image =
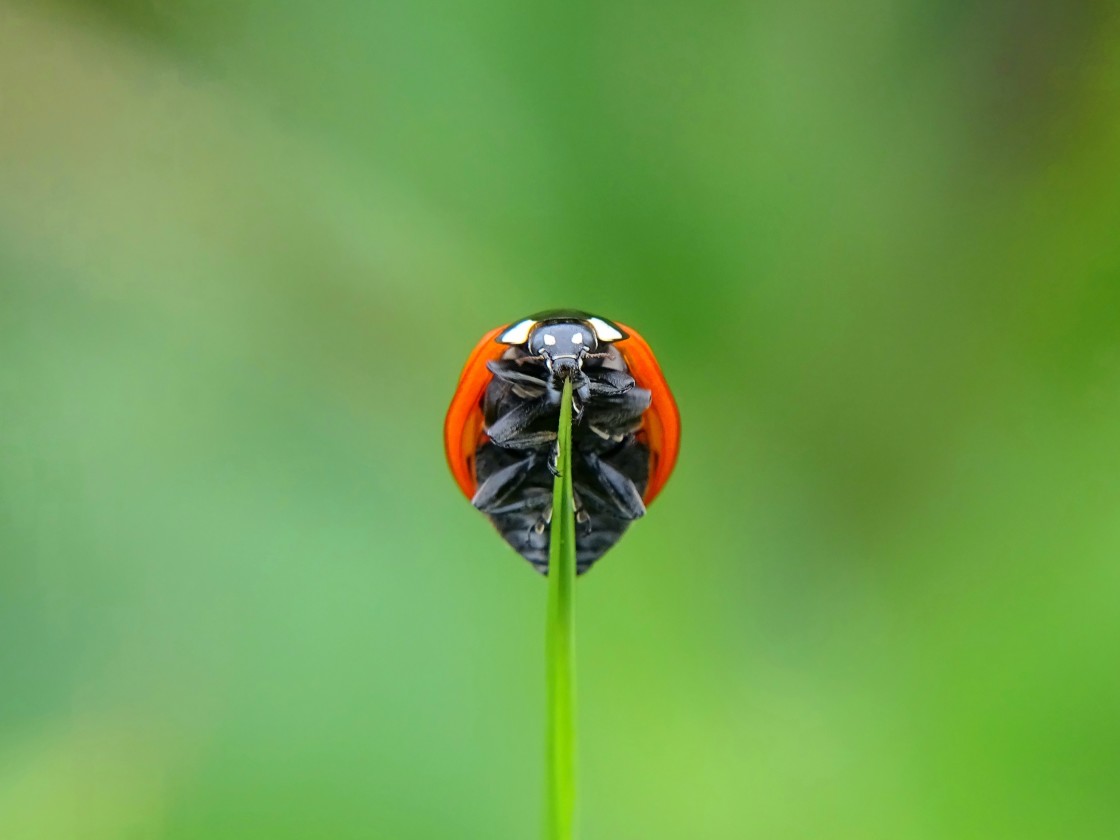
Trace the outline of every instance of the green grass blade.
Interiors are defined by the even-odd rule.
[[[571,448],[572,388],[570,380],[565,380],[562,395],[558,435],[557,476],[554,481],[549,563],[546,654],[547,660],[547,686],[546,817],[545,840],[571,840],[574,836],[575,791],[574,650],[573,595],[576,570],[576,547],[571,465]]]

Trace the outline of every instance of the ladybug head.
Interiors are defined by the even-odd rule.
[[[526,346],[531,355],[543,357],[551,373],[564,376],[582,368],[583,359],[589,353],[595,353],[598,345],[596,334],[588,323],[580,321],[545,321],[536,325],[530,333]]]
[[[582,369],[583,360],[589,355],[597,352],[601,344],[607,344],[627,337],[616,326],[603,319],[573,310],[555,310],[535,315],[511,325],[495,340],[501,343],[523,346],[530,355],[543,359],[553,375],[559,377],[568,376]]]

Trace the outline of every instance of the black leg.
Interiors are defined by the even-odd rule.
[[[541,396],[548,390],[548,384],[546,380],[532,374],[524,372],[515,360],[499,360],[488,362],[487,367],[495,377],[514,386],[525,396]]]
[[[552,492],[543,488],[535,487],[527,489],[522,497],[511,501],[507,504],[489,508],[483,511],[492,516],[511,514],[544,513],[547,517],[551,515]]]
[[[500,417],[485,430],[495,444],[508,448],[532,448],[555,439],[556,431],[526,432],[527,428],[549,411],[550,407],[545,399],[534,399],[520,402]]]
[[[641,425],[641,417],[650,405],[651,395],[648,390],[635,388],[618,397],[595,401],[589,409],[586,422],[591,429],[602,437],[620,439],[623,435],[636,431]]]
[[[615,514],[621,518],[630,520],[639,518],[645,514],[645,505],[633,481],[620,471],[602,460],[595,453],[587,453],[584,461],[603,489]]]
[[[595,374],[594,378],[590,379],[589,387],[592,395],[601,396],[619,396],[631,390],[635,384],[633,377],[621,371],[606,369]]]
[[[482,512],[494,513],[511,493],[518,489],[533,470],[538,460],[534,455],[530,455],[492,473],[478,488],[471,503]]]

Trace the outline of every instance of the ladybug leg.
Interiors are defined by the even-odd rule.
[[[622,418],[632,418],[639,417],[650,407],[652,396],[649,390],[641,388],[633,388],[618,396],[597,402],[596,405],[601,415]]]
[[[594,378],[590,380],[590,393],[598,396],[620,396],[634,388],[635,382],[632,376],[623,372],[606,369],[598,372]]]
[[[612,501],[608,499],[602,494],[595,491],[586,486],[582,486],[578,491],[574,491],[574,496],[581,498],[581,506],[585,515],[588,515],[588,511],[599,513],[613,513],[614,506]],[[588,531],[591,529],[589,524]]]
[[[587,402],[592,398],[591,381],[583,371],[576,369],[562,375],[558,372],[554,372],[547,382],[548,392],[548,398],[553,407],[559,406],[565,376],[571,379],[573,391],[573,420],[578,420]]]
[[[518,360],[499,360],[487,362],[487,368],[497,378],[512,385],[519,396],[530,397],[540,396],[549,390],[547,381],[539,377],[521,370]]]
[[[493,442],[505,448],[512,449],[535,449],[556,440],[556,432],[545,430],[506,437],[501,440],[492,437]]]
[[[574,395],[573,405],[574,411],[574,420],[578,420],[582,414],[587,402],[591,399],[592,395],[590,380],[584,377],[584,381],[580,383]]]
[[[573,501],[576,524],[580,527],[582,535],[587,536],[592,532],[591,520],[580,493],[573,492]]]
[[[557,434],[554,430],[528,432],[525,430],[550,409],[547,399],[523,400],[500,417],[484,431],[494,443],[505,448],[522,449],[533,448],[555,440]]]
[[[502,505],[509,495],[520,487],[536,465],[538,459],[534,453],[496,471],[482,482],[471,501],[474,506],[483,512],[492,513],[506,512]]]
[[[492,516],[507,514],[520,514],[538,512],[544,512],[545,516],[550,515],[550,507],[552,499],[551,491],[540,488],[528,488],[523,497],[504,505],[483,511]]]
[[[640,428],[642,415],[649,408],[651,401],[651,393],[645,389],[634,388],[617,398],[599,401],[594,404],[593,411],[588,419],[588,427],[601,438],[619,441],[627,434],[635,431]]]
[[[631,479],[614,467],[600,459],[596,453],[586,453],[584,457],[588,467],[606,493],[611,506],[616,514],[623,519],[637,519],[645,514],[646,509],[639,492]]]

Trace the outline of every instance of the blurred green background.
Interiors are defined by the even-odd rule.
[[[679,469],[650,513],[578,587],[582,821],[584,840],[788,838],[1116,838],[1120,822],[1120,11],[1112,2],[590,3],[141,0],[0,3],[0,836],[6,840],[194,838],[535,838],[542,792],[544,583],[461,497],[443,463],[440,426],[462,362],[483,331],[545,307],[576,306],[635,325],[655,347],[681,405],[685,432]]]

